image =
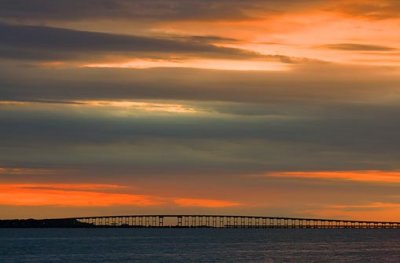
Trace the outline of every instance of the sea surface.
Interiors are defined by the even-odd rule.
[[[35,263],[54,262],[65,262],[69,263],[94,262],[98,263],[111,262],[237,262],[384,262],[400,263],[400,229],[113,229],[0,229],[0,263],[29,262]]]

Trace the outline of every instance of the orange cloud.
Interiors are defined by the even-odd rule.
[[[105,190],[118,189],[125,188],[124,186],[111,184],[86,184],[82,183],[78,184],[45,184],[41,183],[39,184],[13,184],[10,186],[22,187],[20,188],[29,189],[39,189],[60,190],[70,190],[68,191],[75,190],[94,191]]]
[[[290,57],[305,58],[339,63],[381,66],[399,66],[399,55],[396,51],[400,37],[392,32],[398,32],[398,16],[393,16],[398,10],[398,6],[378,1],[372,4],[365,1],[351,0],[344,1],[324,1],[317,5],[311,5],[307,8],[295,9],[288,12],[272,12],[259,13],[256,19],[252,19],[209,21],[171,21],[159,24],[157,30],[161,32],[167,32],[184,35],[189,35],[195,32],[199,35],[214,35],[225,38],[240,40],[230,43],[218,43],[214,45],[227,48],[235,48],[266,55],[282,55]],[[316,46],[339,46],[343,43],[354,43],[364,48],[368,46],[383,47],[394,47],[389,57],[381,52],[375,53],[353,48],[351,52],[341,49],[321,49]],[[380,16],[386,12],[394,19],[369,20],[364,17]],[[365,13],[365,8],[370,11],[369,15]],[[391,50],[387,48],[386,53]]]
[[[163,204],[158,198],[146,195],[125,194],[105,192],[104,190],[118,188],[120,186],[103,184],[0,184],[0,205],[21,206],[58,206],[81,207],[92,206],[96,207],[124,205],[137,206],[151,206]]]
[[[189,206],[196,207],[205,207],[209,208],[228,207],[241,205],[239,203],[221,200],[203,199],[183,198],[179,198],[174,200],[174,203],[180,206],[187,207],[191,207]]]
[[[356,171],[309,171],[287,172],[278,172],[268,173],[267,176],[280,177],[296,178],[315,179],[340,180],[354,181],[363,182],[369,182],[392,183],[400,183],[400,171],[393,171],[371,170],[360,170]]]

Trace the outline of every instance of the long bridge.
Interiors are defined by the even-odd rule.
[[[326,219],[304,218],[278,217],[254,216],[222,215],[126,215],[124,216],[107,216],[91,217],[73,218],[79,222],[88,224],[100,227],[104,226],[129,227],[168,227],[191,228],[281,228],[400,228],[400,222],[364,221],[348,220]]]
[[[94,227],[103,228],[108,227],[125,228],[168,228],[166,227],[177,228],[293,228],[312,228],[316,229],[337,228],[354,228],[361,229],[384,228],[400,228],[400,222],[368,221],[333,219],[302,218],[286,217],[250,216],[226,215],[122,215],[118,216],[104,216],[82,217],[35,220],[0,220],[0,227]]]

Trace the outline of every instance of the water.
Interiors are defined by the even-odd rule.
[[[0,263],[28,262],[32,263],[57,262],[94,262],[98,263],[111,262],[237,262],[394,262],[400,262],[400,230],[390,229],[257,229],[0,229]]]

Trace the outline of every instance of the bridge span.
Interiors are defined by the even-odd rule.
[[[400,222],[368,221],[347,220],[333,219],[300,218],[282,217],[252,216],[224,215],[122,215],[120,216],[101,216],[73,218],[66,218],[62,220],[73,220],[80,224],[90,227],[153,227],[157,228],[164,227],[191,228],[313,228],[317,229],[328,228],[357,228],[361,229],[382,228],[400,228]]]

